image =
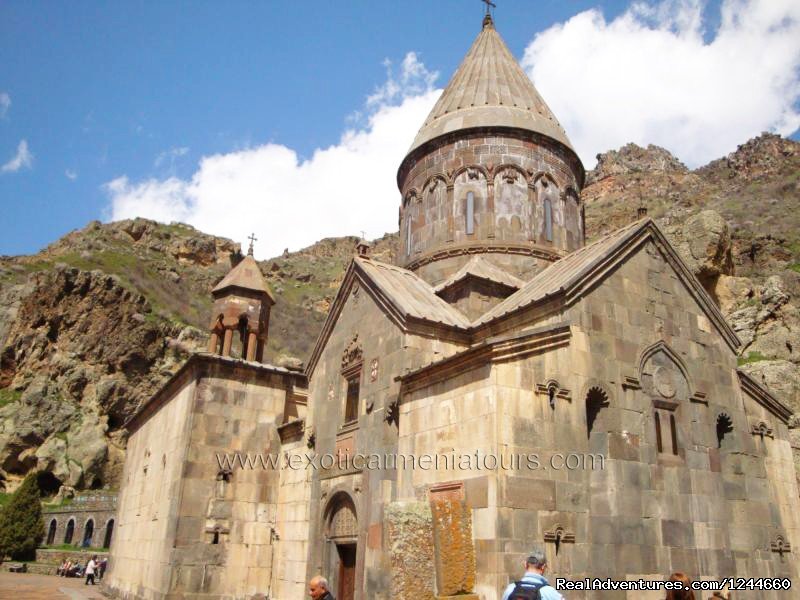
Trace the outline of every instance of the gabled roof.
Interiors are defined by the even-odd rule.
[[[478,327],[524,308],[547,300],[558,295],[563,295],[566,303],[571,302],[649,240],[654,242],[674,269],[689,292],[698,303],[734,352],[739,348],[740,340],[700,283],[688,268],[652,219],[648,218],[632,223],[560,259],[539,273],[523,287],[475,321],[472,326]]]
[[[503,285],[510,288],[519,289],[524,285],[523,281],[503,270],[481,256],[474,256],[458,271],[436,286],[434,290],[437,294],[450,287],[470,277],[474,277]]]
[[[323,350],[354,284],[360,281],[374,296],[376,301],[389,316],[403,328],[416,323],[440,328],[444,332],[450,331],[465,334],[470,325],[469,319],[455,308],[436,295],[430,285],[412,272],[402,268],[364,257],[354,257],[348,269],[309,359],[306,373],[310,377]]]
[[[215,296],[227,288],[240,288],[266,294],[274,303],[274,298],[264,277],[256,261],[251,255],[247,255],[213,288],[212,293]]]
[[[355,266],[372,280],[401,313],[405,317],[409,317],[453,327],[465,329],[469,327],[470,321],[465,315],[436,295],[430,285],[414,273],[400,267],[357,256],[354,260]]]
[[[789,407],[775,397],[768,389],[749,374],[741,369],[737,369],[737,374],[739,378],[741,387],[749,396],[773,414],[780,418],[784,423],[788,422],[793,413]]]
[[[489,16],[484,22],[483,28],[418,133],[408,153],[437,137],[456,131],[480,127],[508,127],[522,129],[542,134],[559,142],[575,152],[565,132],[530,80],[495,29]]]

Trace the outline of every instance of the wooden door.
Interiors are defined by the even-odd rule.
[[[354,600],[355,586],[356,544],[341,544],[336,546],[339,556],[338,590],[337,600]]]

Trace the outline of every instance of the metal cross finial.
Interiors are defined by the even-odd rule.
[[[364,240],[365,240],[365,238],[366,232],[362,230],[361,233],[361,239]]]
[[[254,233],[250,233],[252,234],[247,239],[251,240],[250,241],[248,252],[248,255],[253,256],[254,250],[254,242],[258,240],[257,239]]]
[[[492,8],[496,8],[496,4],[495,4],[490,0],[480,0],[486,4],[486,15],[490,15],[490,7]]]

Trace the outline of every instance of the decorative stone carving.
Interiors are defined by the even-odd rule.
[[[755,435],[759,435],[762,439],[766,437],[774,438],[774,433],[772,428],[766,422],[762,421],[752,426],[751,433]]]
[[[562,525],[556,525],[553,529],[544,533],[544,541],[547,543],[554,543],[556,548],[556,554],[558,554],[562,543],[575,543],[575,534],[566,530]]]
[[[670,368],[659,366],[655,368],[653,375],[654,385],[657,392],[664,398],[673,398],[677,392],[674,373]]]
[[[328,538],[333,539],[352,538],[358,536],[357,525],[355,512],[349,502],[342,502],[335,510],[331,518],[328,530]]]
[[[791,553],[791,544],[780,535],[770,544],[771,551],[777,553],[782,556],[785,553]]]
[[[480,171],[478,169],[474,168],[467,168],[467,172],[468,180],[478,180],[480,175]]]
[[[392,425],[399,427],[399,400],[394,400],[387,405],[386,408],[384,419],[387,424]]]
[[[471,511],[463,500],[453,496],[448,492],[438,494],[432,493],[430,497],[434,538],[434,560],[436,575],[438,597],[459,596],[469,594],[473,591],[476,575],[475,553],[472,538],[472,520]]]
[[[507,168],[503,173],[503,179],[506,183],[513,184],[518,180],[519,174],[516,170],[511,168]]]
[[[356,333],[346,348],[343,353],[341,362],[342,370],[353,368],[361,364],[363,360],[363,351],[358,340],[358,333]]]
[[[370,363],[370,381],[373,382],[377,381],[378,373],[379,359],[374,357]]]
[[[555,408],[555,403],[557,399],[565,400],[571,403],[571,391],[561,387],[557,380],[553,379],[549,379],[543,383],[536,384],[535,388],[537,394],[547,396],[550,404],[551,408]]]
[[[309,430],[309,431],[306,444],[309,449],[314,449],[316,445],[316,438],[315,434],[313,430]]]

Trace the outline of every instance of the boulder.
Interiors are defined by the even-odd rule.
[[[717,278],[721,275],[733,275],[733,262],[731,236],[727,222],[720,214],[712,210],[704,210],[686,219],[682,226],[670,226],[667,231],[687,265],[703,284],[710,293],[714,294]]]

